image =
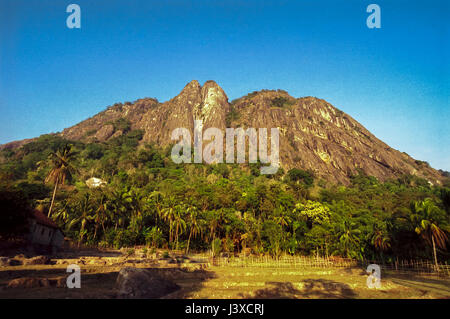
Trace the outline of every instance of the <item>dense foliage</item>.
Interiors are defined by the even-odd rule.
[[[57,188],[47,179],[60,165],[51,158],[69,143],[56,135],[45,135],[17,150],[3,150],[0,154],[1,191],[4,197],[18,189],[38,207],[48,214],[54,192],[56,201],[50,215],[63,229],[68,237],[86,244],[114,247],[130,246],[140,244],[197,251],[211,249],[214,254],[224,251],[239,251],[251,249],[255,253],[268,253],[277,256],[283,253],[300,254],[337,255],[361,259],[432,258],[434,246],[439,260],[447,260],[450,191],[448,187],[430,186],[428,182],[411,175],[382,183],[375,178],[362,174],[352,177],[350,186],[331,185],[315,178],[311,172],[295,169],[272,176],[259,176],[259,170],[252,166],[226,165],[174,164],[169,157],[170,149],[160,149],[152,145],[141,145],[142,131],[129,131],[126,123],[116,122],[127,133],[106,143],[87,144],[70,142],[70,164],[74,169]],[[100,178],[107,183],[105,187],[89,188],[85,181],[92,177]]]

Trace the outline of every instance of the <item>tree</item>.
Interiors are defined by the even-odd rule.
[[[186,209],[184,204],[181,204],[176,206],[173,222],[173,224],[175,228],[175,234],[176,250],[178,250],[179,244],[179,235],[181,235],[186,228],[186,223],[184,219],[183,218],[183,213]]]
[[[91,215],[94,210],[94,208],[91,202],[91,195],[88,192],[81,194],[81,196],[75,198],[75,210],[80,214],[74,217],[68,224],[68,229],[71,229],[74,225],[79,223],[80,225],[78,247],[81,245],[84,236],[87,232],[86,227],[87,222],[94,220],[95,216]]]
[[[150,203],[151,203],[155,206],[156,210],[156,224],[158,220],[157,219],[160,215],[161,217],[162,206],[163,200],[164,198],[162,193],[158,191],[153,191],[148,197]]]
[[[5,189],[0,189],[0,239],[6,239],[13,238],[25,234],[28,230],[28,226],[27,219],[32,216],[32,209],[28,202],[24,200],[24,196],[21,192]]]
[[[284,208],[281,205],[278,210],[278,212],[277,216],[275,216],[274,215],[273,220],[282,227],[282,230],[284,230],[283,226],[284,227],[288,227],[291,223],[291,220]]]
[[[306,204],[298,203],[295,206],[294,213],[298,214],[302,217],[308,222],[311,227],[313,223],[314,224],[321,224],[325,222],[328,222],[331,214],[330,209],[322,204],[314,201],[308,200]]]
[[[391,247],[390,240],[390,238],[386,231],[380,229],[376,229],[373,234],[372,236],[371,243],[374,245],[375,249],[379,251],[382,259],[383,261],[383,252],[387,250]]]
[[[209,236],[212,242],[215,239],[216,231],[219,225],[219,223],[220,217],[218,212],[214,210],[210,211],[209,210],[206,214],[208,220],[209,226],[210,236]]]
[[[50,172],[48,174],[45,180],[46,183],[53,182],[55,186],[54,187],[51,203],[48,214],[49,218],[51,215],[57,190],[59,184],[64,184],[67,178],[75,171],[74,167],[70,163],[74,156],[74,152],[72,150],[72,144],[66,144],[55,152],[50,153],[48,160],[51,166]]]
[[[165,207],[161,210],[161,216],[163,220],[169,223],[169,245],[172,244],[173,238],[173,226],[175,218],[176,213],[175,208],[176,207],[175,203],[175,199],[172,195],[165,203]]]
[[[129,193],[125,190],[114,190],[111,194],[109,199],[107,203],[108,210],[110,214],[110,220],[114,222],[115,226],[114,230],[117,230],[119,226],[123,226],[125,223],[126,212],[127,213],[129,209]]]
[[[107,206],[106,197],[103,193],[99,195],[96,201],[96,206],[94,218],[95,225],[95,229],[93,237],[95,240],[96,238],[99,225],[101,225],[104,233],[106,232],[104,224],[107,218],[107,212],[106,214]]]
[[[287,180],[291,182],[298,183],[300,182],[304,184],[308,187],[312,186],[314,182],[314,175],[310,172],[295,168],[292,169],[287,172]]]
[[[343,216],[336,226],[336,231],[338,239],[339,244],[345,254],[347,258],[357,257],[361,257],[356,250],[360,241],[359,237],[362,232],[357,228],[357,224],[349,218]]]
[[[436,250],[436,246],[440,248],[445,249],[448,238],[444,230],[439,226],[445,219],[443,211],[438,207],[435,204],[431,198],[427,198],[421,202],[416,202],[414,205],[414,209],[416,213],[414,220],[418,223],[415,229],[416,233],[420,235],[429,243],[431,242],[433,253],[435,266],[438,271],[438,264]]]
[[[197,236],[198,235],[202,233],[202,226],[201,221],[198,217],[198,211],[197,207],[193,206],[189,206],[187,210],[188,218],[188,223],[190,231],[189,234],[186,250],[186,254],[188,254],[190,245],[191,237],[196,238]]]

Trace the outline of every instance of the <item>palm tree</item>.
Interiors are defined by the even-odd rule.
[[[111,215],[110,219],[115,222],[115,230],[117,230],[118,226],[123,226],[125,223],[126,212],[127,213],[129,209],[129,193],[124,190],[118,190],[112,192],[110,200],[108,201],[109,211]]]
[[[94,214],[95,229],[93,238],[96,239],[98,229],[99,225],[101,225],[104,233],[106,232],[104,224],[107,218],[107,213],[106,215],[107,210],[107,206],[106,197],[104,194],[100,194],[98,199],[96,203],[95,216]]]
[[[189,252],[189,249],[191,237],[197,238],[197,234],[198,235],[202,233],[202,229],[201,220],[198,219],[198,211],[197,207],[193,206],[189,206],[187,210],[187,213],[189,217],[189,225],[190,231],[187,244],[186,250],[186,254],[190,253]]]
[[[161,216],[163,220],[169,223],[169,247],[172,242],[173,240],[173,225],[176,213],[175,210],[176,205],[175,204],[175,199],[172,195],[165,204],[166,206],[161,211]]]
[[[216,210],[212,210],[207,212],[208,217],[209,221],[210,238],[212,243],[215,238],[216,231],[219,226],[219,222],[220,218],[219,214]]]
[[[281,229],[284,230],[283,226],[284,227],[288,227],[291,222],[291,220],[290,218],[287,214],[286,210],[281,206],[280,206],[278,210],[280,215],[272,217],[274,218],[272,219],[283,228]]]
[[[162,193],[158,191],[153,191],[148,197],[150,203],[153,204],[156,209],[156,225],[158,222],[158,217],[162,215],[161,210],[162,212],[162,205],[164,197],[163,193]]]
[[[85,193],[81,195],[81,198],[77,198],[75,203],[77,211],[81,213],[80,215],[72,219],[68,225],[68,230],[76,224],[81,223],[79,234],[78,248],[82,242],[83,238],[86,233],[86,225],[88,221],[91,221],[96,217],[90,214],[94,211],[91,201],[90,202],[91,197],[89,193]]]
[[[358,246],[359,242],[359,236],[361,232],[357,227],[356,223],[352,222],[349,218],[344,217],[337,226],[338,228],[337,232],[339,241],[345,251],[346,257],[351,258],[353,254],[352,248]]]
[[[178,250],[179,242],[179,235],[181,235],[186,228],[186,223],[183,218],[184,216],[182,215],[185,209],[185,205],[181,204],[176,206],[173,222],[173,226],[175,227],[175,234],[176,248],[174,249]]]
[[[142,228],[143,218],[143,207],[142,203],[143,203],[144,196],[135,190],[136,189],[131,189],[128,193],[128,197],[127,201],[129,202],[130,207],[132,211],[130,224],[131,224],[132,229],[136,232],[140,232]]]
[[[72,145],[68,144],[59,149],[55,152],[50,153],[48,160],[51,166],[51,169],[46,178],[44,183],[52,182],[55,184],[54,188],[51,203],[48,214],[49,218],[51,215],[57,190],[59,184],[64,184],[67,178],[71,176],[71,175],[75,169],[70,162],[75,154],[72,151]]]
[[[439,227],[438,223],[439,216],[443,213],[441,209],[435,205],[431,198],[428,198],[421,202],[416,202],[414,205],[414,210],[419,214],[414,216],[417,223],[417,225],[415,229],[416,233],[420,235],[429,243],[431,242],[436,270],[438,270],[438,264],[436,250],[436,245],[440,248],[445,249],[448,238],[444,230]]]
[[[387,250],[391,247],[389,235],[385,232],[381,230],[377,229],[373,234],[372,237],[372,241],[371,241],[375,248],[378,252],[379,250],[382,261],[384,261],[383,258],[383,251]]]

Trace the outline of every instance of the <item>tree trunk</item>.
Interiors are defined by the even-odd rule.
[[[436,249],[434,237],[435,236],[431,235],[433,247],[434,260],[435,264],[436,271],[439,271],[438,263],[437,258]]]
[[[176,246],[175,250],[178,250],[178,245],[179,247],[178,242],[178,232],[179,224],[177,224],[176,228],[176,232],[175,236]]]
[[[186,254],[190,253],[189,252],[189,249],[192,232],[192,229],[191,229],[188,240],[186,250]]]
[[[55,197],[58,185],[58,183],[59,179],[57,179],[55,183],[54,191],[53,192],[51,204],[49,209],[48,216],[49,218],[51,215],[51,214],[54,204]]]
[[[83,220],[82,221],[81,223],[80,236],[78,244],[78,248],[80,248],[84,235],[85,222],[87,221]]]
[[[172,222],[169,222],[169,245],[170,249],[173,249],[173,229]]]

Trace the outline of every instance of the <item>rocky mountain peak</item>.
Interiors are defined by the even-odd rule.
[[[141,143],[154,143],[160,146],[165,146],[175,143],[171,139],[171,132],[177,128],[186,128],[192,133],[194,129],[194,120],[203,120],[203,129],[215,127],[223,130],[227,127],[260,128],[278,128],[280,133],[280,165],[286,171],[294,167],[311,171],[319,178],[333,182],[347,184],[351,176],[361,172],[376,177],[382,181],[406,174],[412,174],[426,179],[433,184],[440,184],[444,177],[425,162],[416,160],[406,154],[393,149],[378,139],[353,118],[324,100],[313,97],[294,98],[282,90],[264,90],[252,92],[230,103],[224,90],[214,81],[206,81],[202,87],[198,81],[194,80],[187,84],[177,96],[161,104],[155,99],[140,99],[133,103],[119,103],[76,125],[64,130],[60,135],[69,140],[80,140],[84,142],[104,142],[126,133],[127,130],[142,130],[144,134]],[[11,142],[4,147],[21,146],[29,141]]]
[[[195,119],[199,119],[203,121],[206,127],[213,127],[224,128],[226,114],[228,113],[229,107],[228,98],[224,91],[216,82],[212,81],[206,81],[201,90],[201,97],[202,103],[198,108],[194,110],[194,115]]]

